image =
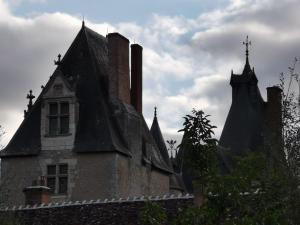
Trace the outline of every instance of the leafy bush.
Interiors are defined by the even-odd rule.
[[[148,201],[145,205],[140,211],[139,214],[139,218],[140,222],[144,225],[160,225],[165,224],[165,223],[167,220],[167,216],[165,211],[163,207],[156,203]]]

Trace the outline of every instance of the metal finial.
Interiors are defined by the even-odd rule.
[[[30,89],[29,94],[28,93],[26,98],[29,99],[29,104],[27,105],[28,107],[28,112],[30,110],[33,104],[32,100],[36,97],[32,94],[32,89],[31,91]]]
[[[83,14],[82,16],[82,27],[86,26],[85,25],[85,18]]]
[[[60,65],[61,61],[61,54],[58,54],[57,58],[58,56],[58,60],[56,61],[55,59],[54,62],[55,65]]]
[[[157,107],[155,105],[154,110],[154,117],[157,117]]]
[[[243,42],[243,45],[247,46],[246,47],[246,57],[248,60],[249,52],[249,45],[251,45],[251,41],[249,41],[248,36],[247,34],[246,39],[247,40]]]

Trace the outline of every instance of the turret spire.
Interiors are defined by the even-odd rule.
[[[249,71],[251,71],[251,68],[249,62],[249,45],[251,45],[251,41],[249,41],[248,36],[247,34],[246,39],[243,43],[244,46],[245,44],[246,48],[246,63],[244,68],[244,72]]]
[[[85,18],[83,14],[82,19],[82,27],[85,27]]]
[[[154,110],[154,117],[157,117],[157,107],[155,105]]]
[[[246,39],[247,40],[243,42],[243,45],[247,46],[246,47],[246,63],[250,64],[249,63],[249,58],[248,60],[249,56],[249,45],[251,45],[251,41],[249,41],[248,36],[247,34]]]

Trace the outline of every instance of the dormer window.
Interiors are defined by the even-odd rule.
[[[69,132],[69,120],[70,116],[69,111],[69,102],[50,102],[49,105],[49,112],[48,116],[49,120],[49,135],[52,136],[68,134]]]
[[[41,112],[41,140],[42,150],[69,150],[73,149],[75,140],[76,131],[76,127],[79,116],[79,104],[76,97],[75,92],[70,85],[63,75],[58,71],[57,72],[56,76],[50,85],[43,90],[43,100]]]

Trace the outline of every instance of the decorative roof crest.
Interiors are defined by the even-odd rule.
[[[251,45],[251,41],[249,41],[248,36],[247,34],[246,39],[247,40],[243,42],[243,45],[247,46],[246,47],[246,64],[249,64],[249,45]]]

